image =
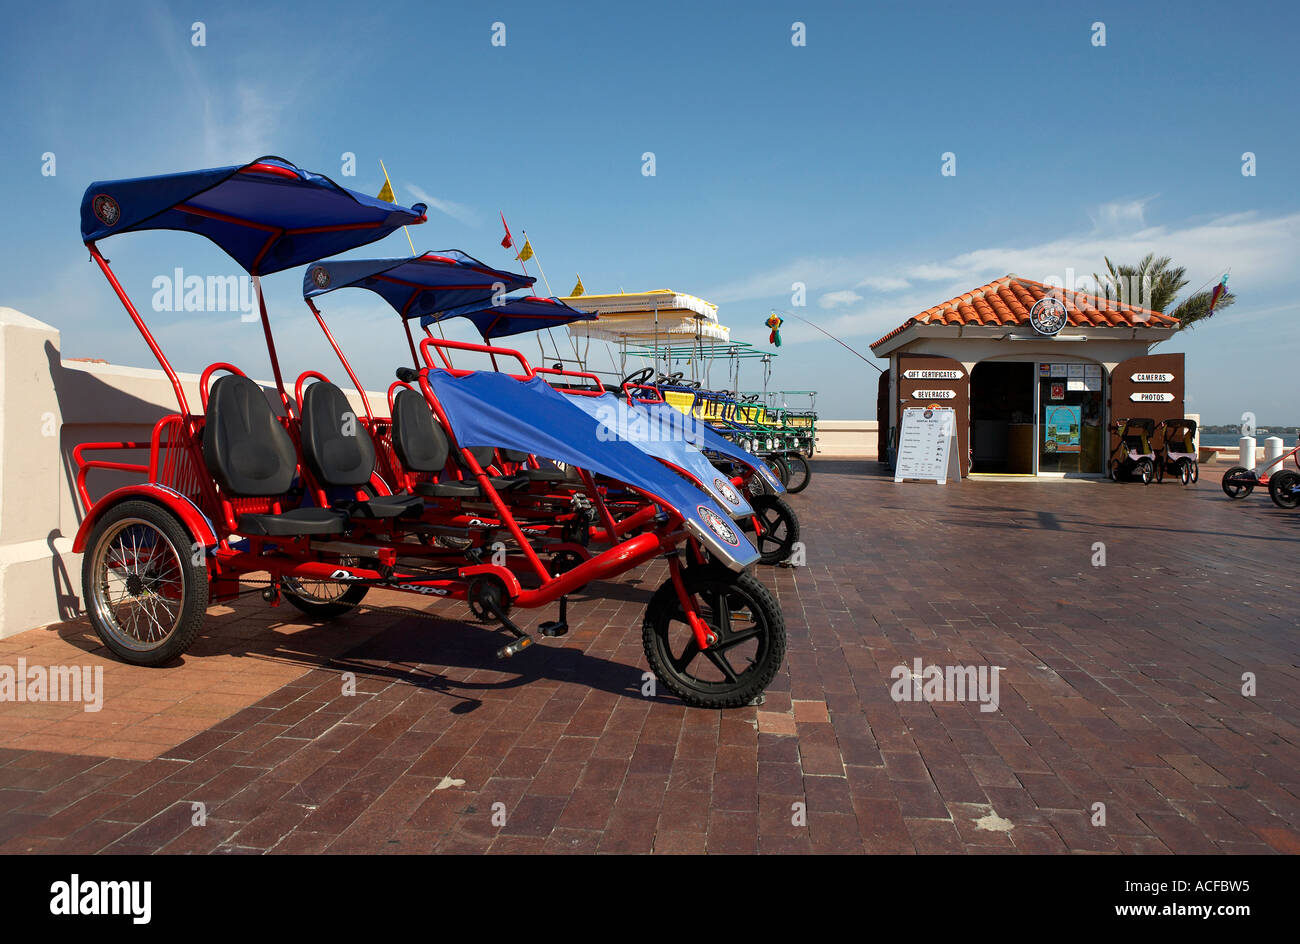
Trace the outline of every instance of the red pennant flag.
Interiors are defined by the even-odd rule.
[[[511,234],[505,220],[503,212],[501,217],[505,230],[505,234],[501,242],[501,246],[506,249],[509,249],[513,247],[513,242]]]

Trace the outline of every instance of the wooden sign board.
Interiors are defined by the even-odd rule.
[[[932,481],[944,485],[950,479],[961,482],[955,411],[950,408],[908,408],[903,410],[895,472],[895,483],[907,480]]]

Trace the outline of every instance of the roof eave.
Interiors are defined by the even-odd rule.
[[[917,340],[925,338],[1000,339],[1023,338],[1050,343],[1054,341],[1071,337],[1082,337],[1087,339],[1155,342],[1168,339],[1176,332],[1178,326],[1067,326],[1058,336],[1036,335],[1029,325],[963,325],[914,323],[895,335],[884,339],[870,348],[877,357],[884,358]]]

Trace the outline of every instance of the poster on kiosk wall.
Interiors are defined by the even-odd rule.
[[[945,485],[950,478],[959,483],[961,479],[956,432],[955,410],[949,408],[908,408],[903,410],[894,482],[907,480],[930,481]]]

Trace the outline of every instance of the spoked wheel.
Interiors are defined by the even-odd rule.
[[[1150,484],[1154,475],[1154,464],[1149,458],[1144,458],[1138,461],[1136,471],[1140,479],[1144,485]]]
[[[793,494],[803,491],[809,484],[811,477],[811,470],[810,465],[806,457],[798,453],[788,453],[784,458],[789,469],[789,476],[786,486],[787,491]]]
[[[798,518],[792,507],[781,497],[773,495],[761,495],[751,497],[750,503],[754,510],[754,516],[758,521],[759,530],[755,537],[755,543],[760,555],[761,562],[765,564],[776,564],[789,558],[800,536],[800,527]],[[737,521],[742,530],[754,534],[754,521],[748,517]]]
[[[1165,471],[1165,465],[1163,461],[1157,461],[1155,464],[1155,480],[1158,484],[1163,482]]]
[[[82,586],[86,609],[97,635],[116,656],[133,664],[153,666],[172,661],[189,647],[199,631],[209,598],[208,574],[202,553],[196,553],[192,535],[170,512],[152,502],[128,501],[110,509],[92,531],[83,560]]]
[[[338,581],[284,577],[281,585],[284,597],[291,605],[312,618],[322,620],[330,620],[351,611],[363,600],[369,590],[368,586]],[[354,558],[343,558],[338,562],[343,566],[357,566],[359,561]],[[365,567],[378,566],[376,561],[363,561]]]
[[[649,664],[658,678],[688,705],[712,709],[746,706],[764,691],[778,672],[786,650],[785,621],[770,592],[749,573],[738,574],[717,566],[699,566],[682,570],[681,579],[714,641],[706,650],[700,650],[670,578],[658,589],[648,605],[643,624],[643,643]]]
[[[1254,482],[1231,481],[1237,477],[1244,477],[1250,475],[1249,469],[1239,466],[1230,468],[1224,475],[1221,484],[1222,489],[1229,498],[1235,500],[1240,500],[1245,498],[1253,492]]]
[[[1118,482],[1121,480],[1121,472],[1119,462],[1116,460],[1111,460],[1108,466],[1109,476],[1113,482]]]
[[[1190,460],[1192,476],[1192,483],[1194,484],[1199,481],[1199,462],[1196,459]]]
[[[1300,473],[1292,470],[1284,470],[1269,477],[1269,492],[1271,500],[1278,506],[1285,509],[1292,509],[1300,506]]]
[[[1193,463],[1188,459],[1180,459],[1177,464],[1181,484],[1188,485],[1193,482]]]
[[[782,486],[786,486],[790,476],[790,469],[782,457],[776,454],[770,454],[762,460],[777,479],[781,482]]]

